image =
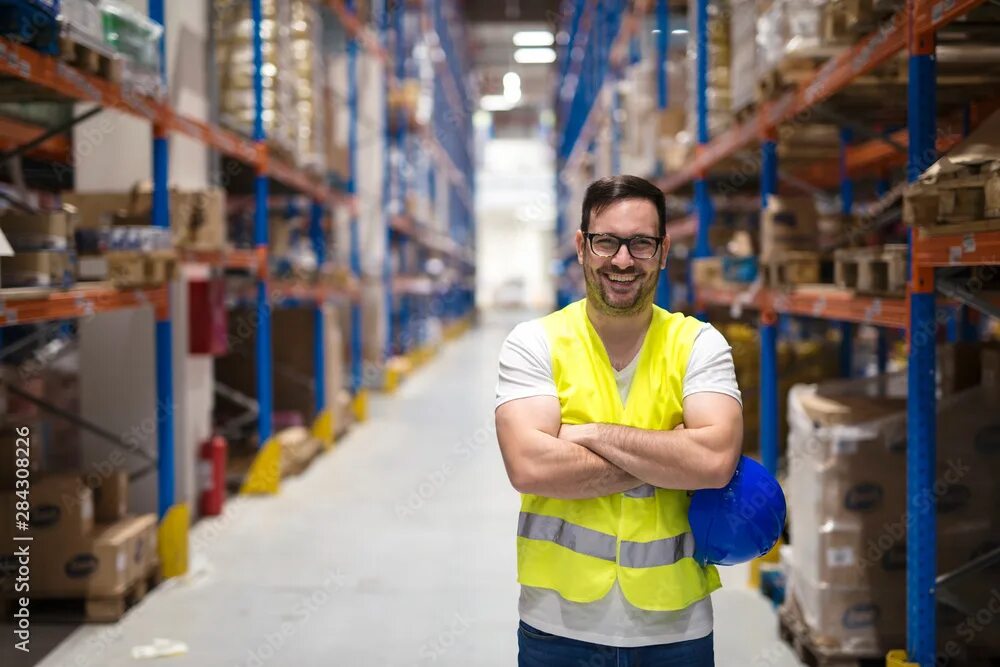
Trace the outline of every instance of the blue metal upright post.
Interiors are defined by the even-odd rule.
[[[777,353],[777,343],[779,324],[778,314],[769,311],[762,314],[759,328],[760,350],[760,374],[759,378],[760,390],[759,438],[763,465],[772,475],[776,473],[778,460],[779,416],[779,399]],[[770,197],[776,194],[778,189],[778,166],[777,145],[773,135],[769,135],[762,143],[760,184],[762,213],[767,208]]]
[[[409,158],[407,148],[406,129],[407,119],[405,110],[400,110],[397,122],[395,141],[397,155],[396,192],[397,207],[400,213],[406,212],[407,187],[406,173],[409,166]],[[407,43],[405,25],[405,3],[392,3],[395,37],[395,74],[398,82],[402,82],[406,77]],[[400,296],[398,331],[398,354],[406,354],[411,346],[412,334],[410,324],[410,296],[405,293]],[[398,269],[401,275],[406,275],[409,270],[407,259],[408,249],[408,239],[401,234],[397,241],[399,260]]]
[[[273,393],[271,331],[271,306],[269,301],[266,260],[259,269],[257,285],[256,330],[255,360],[257,397],[259,409],[258,424],[258,446],[263,447],[272,435]],[[253,140],[259,144],[266,142],[263,118],[264,111],[263,86],[262,0],[252,0],[254,77],[253,77],[255,108]],[[268,242],[268,200],[269,184],[265,170],[258,170],[254,180],[255,192],[254,238],[259,256],[266,257]]]
[[[316,416],[320,419],[327,408],[326,383],[325,340],[325,325],[323,304],[317,304],[313,312],[314,324],[314,344],[313,348],[315,409]],[[326,239],[322,224],[324,212],[323,204],[314,200],[310,207],[309,231],[311,242],[318,266],[321,269],[326,259]]]
[[[352,200],[357,194],[357,154],[358,132],[358,90],[357,69],[358,47],[357,38],[352,35],[347,42],[347,81],[349,174],[347,182],[347,191]],[[362,393],[362,326],[360,305],[352,300],[350,314],[351,327],[350,334],[350,387],[352,394],[356,397]],[[361,280],[362,274],[360,251],[359,224],[356,209],[352,209],[349,225],[349,242],[350,268],[353,274]],[[353,13],[355,7],[355,0],[347,0],[345,4],[347,9]]]
[[[173,373],[171,302],[168,283],[167,306],[156,313],[155,332],[155,348],[157,452],[157,513],[159,521],[157,540],[157,548],[160,564],[160,573],[164,578],[185,574],[188,567],[188,533],[190,521],[187,503],[175,504],[175,428],[174,423],[175,407]],[[155,124],[153,128],[152,163],[153,189],[152,222],[157,228],[170,229],[169,194],[169,147],[166,128]],[[164,28],[159,47],[161,81],[166,85],[166,31],[164,0],[150,0],[148,4],[149,17]]]
[[[759,437],[762,463],[772,475],[776,474],[778,461],[778,443],[779,431],[778,427],[779,407],[777,360],[777,320],[774,313],[762,313],[759,329],[760,343],[760,402]]]
[[[669,107],[669,83],[667,62],[669,51],[670,25],[668,0],[656,0],[656,25],[658,30],[656,44],[657,102],[657,107],[661,114]],[[672,289],[669,266],[660,272],[656,294],[656,304],[669,311],[672,304]],[[656,166],[656,174],[661,177],[664,173],[664,164],[662,158],[658,152]],[[669,249],[667,253],[669,262]]]
[[[853,139],[853,134],[850,128],[843,127],[840,131],[839,162],[841,213],[845,219],[852,214],[854,202],[854,185],[847,170],[847,153],[850,143]],[[852,377],[853,367],[854,337],[855,328],[852,322],[840,322],[839,327],[841,336],[839,357],[840,361],[840,376],[847,378]]]
[[[391,172],[391,147],[393,139],[390,118],[391,111],[388,98],[390,89],[390,78],[394,75],[388,64],[384,70],[385,78],[383,88],[384,101],[383,108],[383,131],[381,140],[383,166],[382,175],[382,216],[384,227],[384,249],[382,273],[386,329],[385,347],[382,354],[387,361],[394,353],[394,312],[393,305],[394,301],[392,267],[392,250],[393,234],[391,224],[392,211],[391,207],[392,195]],[[388,53],[389,47],[389,32],[390,18],[388,14],[389,8],[387,0],[380,0],[376,4],[376,15],[378,19],[379,42]],[[404,119],[397,119],[401,126]],[[398,11],[404,11],[401,6]]]
[[[695,6],[695,30],[696,48],[695,71],[696,105],[696,137],[699,151],[709,142],[708,109],[707,105],[708,71],[708,0],[697,0]],[[712,255],[709,240],[710,229],[713,219],[713,211],[708,189],[708,184],[704,174],[699,174],[694,182],[695,205],[697,217],[697,233],[693,256],[698,259]],[[689,297],[692,303],[696,303],[696,293],[689,273]],[[695,314],[700,319],[706,319],[705,313],[701,312]]]
[[[936,459],[936,436],[935,357],[936,325],[933,269],[912,263],[909,296],[910,300],[907,435],[907,659],[923,667],[930,667],[936,663],[936,615],[934,590],[936,573],[936,497],[934,491]],[[935,33],[918,34],[913,26],[917,2],[909,0],[906,7],[910,17],[908,99],[908,180],[912,182],[935,160],[936,90]],[[911,251],[916,240],[910,230]]]
[[[175,489],[174,410],[172,344],[172,325],[168,309],[165,317],[157,319],[155,326],[157,402],[156,410],[158,447],[158,514],[161,521],[174,502]],[[152,220],[154,226],[169,230],[169,148],[165,128],[155,126],[152,150],[153,193]],[[165,26],[163,0],[150,0],[148,7],[150,18]],[[165,74],[165,35],[160,45],[161,77]]]

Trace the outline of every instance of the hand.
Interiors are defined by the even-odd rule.
[[[594,424],[561,424],[558,436],[561,440],[565,440],[582,446],[587,447],[593,434],[594,428]]]

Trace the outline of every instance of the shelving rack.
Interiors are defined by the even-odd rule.
[[[910,233],[911,281],[905,298],[882,298],[787,294],[772,290],[698,289],[692,300],[698,313],[706,304],[760,310],[761,382],[760,444],[763,461],[770,470],[776,470],[778,446],[777,336],[779,315],[795,315],[843,323],[873,325],[907,330],[909,343],[909,392],[907,418],[907,505],[909,517],[907,547],[907,642],[905,656],[894,655],[892,659],[926,667],[935,664],[936,640],[935,604],[936,542],[933,492],[936,449],[935,346],[935,295],[934,268],[1000,265],[1000,231],[929,237],[914,229]],[[708,234],[714,215],[707,177],[713,168],[747,148],[759,145],[761,208],[778,189],[777,127],[807,117],[809,111],[882,63],[905,51],[908,55],[907,127],[888,136],[891,142],[905,147],[908,180],[913,180],[961,137],[937,132],[935,32],[982,4],[982,0],[911,0],[889,22],[827,62],[814,76],[774,101],[762,104],[749,118],[712,138],[708,134],[707,81],[707,0],[694,0],[691,37],[696,40],[695,68],[697,148],[694,159],[682,171],[657,175],[665,193],[694,189],[694,213],[670,224],[670,234],[695,238],[694,257],[709,255]],[[587,125],[599,90],[607,83],[607,52],[590,48],[582,59],[565,56],[601,29],[617,31],[617,23],[602,23],[600,11],[608,2],[577,0],[567,10],[568,46],[563,50],[558,91],[558,204],[557,243],[564,268],[575,257],[567,243],[566,204],[562,175],[589,143]],[[841,187],[846,211],[851,201],[850,178],[881,167],[903,164],[901,157],[889,141],[876,140],[843,147],[840,164],[822,163],[802,174],[803,180],[821,187]],[[668,1],[657,0],[659,107],[664,108],[665,75],[664,64],[669,30]],[[560,307],[569,302],[570,295],[562,284],[556,298]],[[885,338],[880,338],[879,365],[885,368]],[[843,337],[848,342],[842,352],[850,360],[850,336]],[[629,38],[628,32],[616,34],[618,41]],[[637,3],[639,12],[648,9],[645,3]]]
[[[362,50],[394,68],[387,48],[392,25],[401,35],[407,13],[414,14],[413,4],[378,2],[374,8],[376,33],[357,18],[354,0],[319,0],[335,15],[347,34],[348,106],[350,177],[342,188],[332,174],[322,178],[286,162],[269,151],[263,125],[261,0],[251,0],[254,35],[254,100],[256,109],[252,138],[175,112],[166,102],[133,93],[116,84],[81,71],[5,37],[0,37],[0,75],[21,79],[45,97],[114,109],[150,123],[153,129],[153,225],[169,228],[168,191],[169,137],[182,134],[212,148],[253,172],[254,249],[219,252],[186,252],[181,259],[214,267],[246,271],[256,278],[254,306],[256,387],[259,412],[257,423],[259,451],[242,488],[247,493],[278,492],[280,451],[273,437],[271,309],[284,303],[314,304],[314,386],[317,414],[312,430],[322,438],[332,438],[324,368],[322,303],[347,300],[351,303],[350,350],[350,386],[355,417],[364,419],[366,398],[362,364],[360,297],[357,291],[272,279],[268,269],[268,209],[272,182],[309,199],[309,236],[321,264],[329,244],[322,220],[337,206],[350,211],[350,273],[360,279],[361,256],[357,212],[356,172],[359,116],[357,88],[358,53]],[[152,306],[156,319],[157,458],[161,557],[165,577],[186,571],[188,509],[174,499],[174,415],[173,402],[170,288],[126,289],[81,284],[67,290],[15,300],[10,292],[0,292],[0,326],[68,319],[125,308]],[[455,23],[445,20],[441,0],[428,0],[418,13],[431,21],[447,59],[447,83],[435,78],[435,102],[453,103],[455,90],[462,96],[460,106],[435,111],[435,134],[421,137],[439,169],[453,178],[446,195],[453,212],[450,239],[430,238],[413,224],[395,225],[396,216],[386,216],[386,233],[410,239],[462,266],[467,275],[472,275],[474,234],[470,99],[460,66],[452,33]],[[35,140],[42,131],[24,123],[0,118],[1,149],[10,150]],[[464,327],[472,308],[472,292],[467,285],[453,286],[441,314]],[[57,135],[32,148],[34,156],[66,163],[70,155],[70,142]],[[397,281],[387,255],[385,274],[388,317],[412,328],[411,315],[393,304],[391,288]],[[394,189],[386,180],[385,209],[401,210],[405,189],[402,175],[405,168],[400,159]],[[397,85],[408,56],[406,40],[398,40],[396,74],[385,78],[389,89]],[[164,0],[149,0],[149,16],[164,27]],[[443,119],[464,118],[462,141]],[[423,339],[415,335],[393,346],[404,353]],[[419,149],[415,140],[402,157],[409,157]],[[405,129],[395,137],[397,147],[406,141]],[[436,94],[447,87],[451,95]]]

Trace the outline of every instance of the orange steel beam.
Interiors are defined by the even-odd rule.
[[[913,264],[924,267],[973,266],[1000,266],[1000,231],[981,232],[965,234],[930,236],[918,229],[914,241]]]
[[[0,290],[0,326],[41,322],[62,319],[72,319],[88,316],[95,313],[149,305],[153,305],[157,318],[165,315],[169,306],[167,286],[153,288],[121,290],[107,285],[96,287],[77,287],[69,290],[52,292],[42,297],[19,300],[11,300],[3,301],[4,294]]]
[[[46,132],[44,128],[6,117],[0,117],[0,151],[9,151],[32,141]],[[71,159],[71,140],[63,133],[48,139],[26,155],[48,161],[63,163],[69,163]]]
[[[804,121],[809,109],[847,87],[854,79],[867,73],[906,48],[909,25],[905,8],[872,34],[828,61],[814,76],[774,102],[764,104],[753,117],[721,134],[705,147],[686,168],[664,180],[660,187],[667,193],[683,186],[724,159],[749,146],[767,131],[783,123],[798,119]],[[918,0],[914,30],[921,34],[936,30],[981,4],[986,0],[951,0],[947,7],[936,0]]]

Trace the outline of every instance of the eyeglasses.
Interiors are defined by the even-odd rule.
[[[614,257],[619,251],[621,246],[625,244],[631,257],[635,259],[650,259],[655,255],[664,237],[643,236],[639,235],[625,238],[610,234],[602,233],[585,233],[584,235],[588,241],[592,252],[599,257]]]

